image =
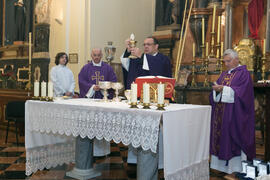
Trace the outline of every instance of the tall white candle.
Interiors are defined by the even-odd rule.
[[[131,86],[131,103],[135,103],[136,102],[137,104],[137,84],[136,83],[132,83]]]
[[[150,103],[150,87],[148,83],[144,83],[143,86],[143,103]]]
[[[47,93],[46,95],[46,88],[47,90],[46,86],[46,82],[43,81],[41,84],[41,97],[46,97]]]
[[[215,26],[215,22],[216,10],[216,4],[214,4],[213,10],[212,23],[212,32],[214,33]]]
[[[221,56],[223,59],[223,42],[221,42]]]
[[[218,16],[218,25],[217,38],[217,42],[219,45],[220,42],[220,40],[221,36],[220,38],[221,34],[221,26],[220,28],[221,24],[221,16]]]
[[[48,82],[48,97],[52,98],[53,96],[53,84],[50,80],[50,82]]]
[[[165,87],[164,89],[164,84],[162,84],[161,81],[158,85],[158,104],[164,104],[164,91]]]
[[[37,97],[39,96],[39,83],[40,82],[36,81],[34,83],[34,96]]]

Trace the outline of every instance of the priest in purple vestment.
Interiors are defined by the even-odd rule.
[[[213,91],[210,95],[210,102],[212,106],[211,129],[210,142],[211,168],[227,173],[238,172],[242,172],[242,166],[241,161],[247,159],[252,160],[255,156],[255,129],[254,96],[252,80],[250,74],[245,65],[240,65],[238,55],[234,50],[229,49],[224,52],[223,60],[227,70],[221,74],[216,83],[212,87]]]
[[[159,45],[157,39],[153,37],[147,37],[144,41],[144,53],[141,52],[139,48],[135,47],[136,48],[131,48],[130,45],[130,39],[126,39],[126,48],[127,48],[124,54],[122,55],[121,60],[123,68],[124,79],[125,87],[126,89],[130,89],[131,84],[137,77],[142,76],[157,76],[172,77],[171,63],[168,57],[158,52],[158,49]],[[132,55],[138,58],[133,59],[127,58],[131,55]]]
[[[117,80],[116,75],[113,70],[111,66],[101,60],[102,56],[102,50],[98,48],[94,48],[91,53],[92,61],[85,65],[81,70],[79,74],[79,81],[80,97],[83,98],[85,97],[90,98],[95,98],[99,99],[103,98],[103,95],[101,90],[99,86],[99,81],[105,81],[116,82]],[[113,98],[113,91],[109,89],[109,99]]]

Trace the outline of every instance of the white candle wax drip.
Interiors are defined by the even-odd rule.
[[[48,97],[52,97],[51,98],[53,97],[53,83],[52,82],[48,82]]]
[[[37,97],[39,96],[39,83],[40,82],[36,81],[34,83],[34,96]]]
[[[47,90],[46,86],[47,86],[46,82],[43,81],[41,84],[41,97],[46,97],[47,93],[46,95],[46,88]]]
[[[131,102],[133,103],[137,103],[137,84],[133,83],[131,85]]]
[[[164,84],[160,83],[158,85],[158,104],[164,104]]]
[[[150,88],[149,84],[145,83],[143,85],[143,103],[150,103]]]

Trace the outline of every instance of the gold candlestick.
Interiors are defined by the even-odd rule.
[[[205,74],[204,87],[209,87],[208,73],[208,65],[209,61],[208,57],[206,57],[205,62]]]
[[[28,69],[29,67],[28,73],[28,77],[29,79],[26,85],[25,90],[26,90],[30,91],[31,89],[31,85],[32,87],[31,82],[31,63],[32,59],[31,61],[32,57],[32,51],[31,47],[32,49],[31,42],[31,32],[29,32],[29,65]]]
[[[143,109],[150,109],[150,103],[143,103]]]
[[[197,85],[195,81],[195,43],[193,43],[193,52],[192,67],[192,80],[191,85],[192,87],[196,87]]]
[[[211,32],[211,48],[210,55],[209,56],[213,58],[215,57],[214,52],[215,41],[214,36],[215,38],[215,32]]]
[[[222,73],[223,69],[223,44],[224,46],[223,42],[221,42],[220,51],[220,75]]]
[[[265,71],[266,67],[265,66],[266,56],[267,55],[263,54],[262,61],[262,75],[261,73],[262,77],[262,80],[265,81],[265,75],[266,75]]]
[[[220,46],[221,48],[220,44],[217,44],[216,47],[217,49],[216,60],[217,58],[216,63],[216,71],[219,71],[220,69]]]
[[[131,104],[130,108],[138,108],[137,103],[138,102],[131,102],[130,106]]]
[[[164,112],[165,108],[164,109],[165,105],[166,104],[157,104],[157,110],[163,110]]]

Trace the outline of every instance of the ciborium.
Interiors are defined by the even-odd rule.
[[[116,50],[116,48],[112,46],[113,42],[111,41],[109,41],[108,44],[108,46],[104,48],[105,53],[106,57],[105,57],[107,61],[109,64],[113,61]]]
[[[107,98],[108,94],[107,90],[111,88],[112,86],[111,87],[111,82],[107,81],[100,81],[99,84],[100,88],[104,90],[104,95],[103,99],[106,103],[108,100],[108,96]]]
[[[131,34],[129,43],[131,44],[129,44],[130,48],[135,48],[136,46],[137,41],[135,41],[135,35],[133,34]],[[129,58],[132,59],[136,59],[137,57],[133,55],[130,55]]]
[[[112,88],[115,89],[116,98],[115,96],[114,101],[119,102],[120,102],[120,99],[118,95],[119,95],[119,90],[123,88],[123,84],[119,82],[116,82],[112,83]]]

